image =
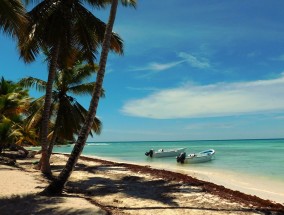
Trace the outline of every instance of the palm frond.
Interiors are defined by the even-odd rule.
[[[69,82],[71,86],[73,85],[82,83],[83,81],[88,79],[95,73],[98,68],[98,66],[93,64],[79,64],[75,66],[74,67],[70,73],[72,74],[71,79],[70,78]]]
[[[104,7],[111,4],[112,2],[112,0],[84,0],[84,2],[90,4],[91,6],[99,8],[101,7],[105,8]],[[138,1],[134,0],[121,0],[122,5],[125,6],[129,6],[136,7],[136,2]]]
[[[26,78],[24,78],[19,81],[18,84],[23,87],[25,88],[29,88],[34,87],[37,88],[35,89],[41,92],[44,92],[46,88],[46,83],[47,85],[46,81],[41,80],[41,79],[30,77]]]
[[[96,83],[97,82],[91,82],[89,83],[83,84],[74,86],[69,88],[69,91],[74,94],[77,95],[92,95],[93,90]],[[105,97],[105,91],[103,88],[101,91],[101,97]]]
[[[89,11],[81,5],[79,3],[76,8],[76,12],[78,13],[78,17],[79,17],[74,24],[77,32],[78,32],[78,35],[76,39],[77,43],[81,43],[84,41],[88,41],[88,43],[81,47],[81,52],[86,54],[85,55],[91,51],[94,53],[96,53],[98,46],[103,43],[105,28],[106,28],[106,24],[96,17]],[[112,34],[111,43],[111,47],[110,45],[111,50],[117,52],[115,53],[122,54],[123,52],[123,43],[122,39],[116,34],[114,33]],[[89,37],[89,38],[93,40],[87,40],[85,39]]]
[[[76,108],[75,110],[79,113],[78,116],[80,115],[81,117],[82,122],[84,122],[88,112],[87,111],[80,103],[76,102],[75,101],[74,105]],[[95,117],[94,122],[92,126],[92,129],[95,133],[99,135],[100,134],[102,129],[102,125],[101,121],[97,118],[96,119]],[[89,134],[92,135],[92,133]]]
[[[71,104],[67,97],[63,97],[61,100],[60,107],[58,113],[57,118],[61,119],[60,120],[57,125],[58,127],[59,125],[60,129],[58,132],[58,136],[63,139],[69,140],[73,140],[74,135],[80,128],[80,118],[74,110],[74,107],[72,103]],[[68,116],[69,117],[64,117],[64,116]]]
[[[27,23],[27,19],[24,6],[23,6],[21,1],[19,0],[1,0],[0,3],[0,30],[2,30],[12,36],[16,36],[15,35],[19,36],[23,33],[20,31],[24,29]]]
[[[50,41],[49,37],[55,33],[56,33],[55,28],[45,28],[48,24],[50,22],[49,19],[51,15],[60,5],[58,0],[46,0],[41,2],[37,5],[29,12],[27,14],[29,22],[24,31],[23,35],[19,40],[18,48],[20,53],[20,57],[24,59],[25,62],[29,63],[35,60],[36,56],[40,53],[40,48],[46,46],[47,40]],[[53,30],[53,34],[49,33]]]
[[[45,0],[24,0],[24,2],[26,5],[31,4],[37,4]]]
[[[92,6],[93,7],[100,9],[98,8],[104,8],[111,3],[111,0],[82,0],[82,2],[86,3]]]
[[[136,8],[137,2],[136,0],[121,0],[122,5],[125,6],[130,6]]]
[[[92,95],[93,90],[95,82],[89,82],[91,83],[87,83],[79,85],[74,86],[69,88],[69,90],[72,94],[79,95]]]
[[[98,135],[100,135],[102,131],[102,122],[96,117],[95,116],[94,122],[92,128],[93,131]]]

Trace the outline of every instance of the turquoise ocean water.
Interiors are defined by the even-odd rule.
[[[83,152],[84,155],[90,155],[100,157],[104,159],[147,165],[162,167],[166,169],[175,169],[177,166],[180,169],[219,171],[227,171],[236,174],[244,174],[252,176],[254,178],[264,178],[272,182],[277,181],[284,184],[284,139],[266,139],[264,140],[226,140],[194,141],[165,141],[117,142],[97,142],[87,143]],[[196,152],[211,148],[216,150],[215,159],[210,162],[197,164],[178,164],[175,158],[158,158],[152,159],[145,156],[145,152],[151,149],[170,148],[178,148],[181,147],[187,147],[186,153]],[[69,153],[72,149],[72,145],[56,147],[53,151]]]

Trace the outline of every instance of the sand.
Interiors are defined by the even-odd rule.
[[[190,165],[184,165],[168,166],[166,167],[163,165],[155,163],[151,163],[151,167],[159,169],[166,169],[171,171],[185,174],[201,180],[211,182],[219,185],[224,186],[233,190],[237,190],[250,195],[255,195],[263,199],[268,199],[275,202],[279,203],[284,204],[284,181],[277,181],[273,180],[273,184],[268,177],[264,177],[258,176],[256,181],[256,176],[232,171],[214,169],[213,171],[209,168],[194,168]],[[150,164],[145,162],[146,163],[132,163],[134,164],[143,165],[145,166]],[[118,160],[113,161],[121,163],[124,161]],[[109,158],[105,158],[108,160],[114,160]],[[94,156],[90,156],[94,158],[99,158]]]
[[[39,171],[34,168],[33,162],[39,159],[39,156],[33,159],[17,160],[19,168],[0,165],[0,214],[30,214],[124,214],[146,215],[151,214],[191,214],[195,215],[204,214],[284,214],[284,205],[261,199],[255,196],[247,195],[240,192],[231,190],[213,183],[195,179],[184,174],[163,170],[154,169],[147,166],[142,166],[131,164],[119,163],[84,157],[80,159],[67,185],[62,196],[56,197],[48,197],[37,195],[48,184],[48,180],[41,175]],[[58,175],[63,166],[66,162],[67,157],[64,155],[56,154],[52,156],[52,166],[54,175]]]

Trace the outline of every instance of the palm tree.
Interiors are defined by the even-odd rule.
[[[6,81],[2,76],[0,84],[0,146],[0,152],[5,147],[14,143],[18,141],[18,137],[14,132],[16,128],[23,124],[23,116],[28,108],[30,103],[31,98],[29,96],[27,90],[23,90],[18,84],[11,81]]]
[[[94,62],[96,53],[98,48],[102,42],[104,37],[103,33],[106,27],[104,23],[98,19],[89,11],[83,6],[79,0],[72,0],[68,1],[64,0],[44,0],[36,6],[33,10],[28,13],[30,22],[25,39],[21,39],[19,45],[21,55],[27,63],[28,62],[34,61],[41,48],[46,47],[48,51],[48,63],[49,67],[48,80],[46,85],[46,89],[44,107],[42,117],[42,122],[40,134],[40,140],[42,148],[42,160],[41,171],[45,174],[51,174],[48,158],[48,127],[50,115],[49,114],[52,98],[52,88],[56,73],[59,64],[65,64],[64,68],[68,68],[70,59],[76,58],[77,50],[81,53],[85,59],[92,63]],[[111,34],[111,49],[116,52],[122,54],[122,40],[114,33]],[[89,3],[93,6],[100,8],[105,6],[110,1],[96,0],[86,0],[85,2]]]
[[[12,36],[20,36],[22,32],[23,29],[27,23],[27,20],[24,5],[23,7],[22,1],[18,0],[0,0],[0,30],[1,30],[8,34]]]
[[[35,146],[39,145],[39,142],[37,140],[38,136],[35,128],[29,126],[29,124],[27,124],[24,122],[21,124],[15,124],[15,125],[12,132],[11,131],[11,136],[13,136],[16,140],[15,144],[20,145],[31,145]]]
[[[61,194],[65,185],[71,174],[76,164],[78,159],[82,152],[92,125],[92,123],[95,117],[101,93],[105,70],[111,39],[111,35],[116,15],[117,8],[118,4],[118,0],[112,0],[111,8],[108,23],[106,28],[105,33],[101,54],[98,73],[96,79],[96,84],[93,91],[92,98],[89,108],[88,114],[85,122],[78,136],[77,140],[70,156],[65,166],[58,177],[53,181],[52,181],[48,187],[46,187],[42,194],[50,195]],[[129,1],[125,0],[122,4],[130,4],[134,6],[134,1]]]
[[[19,85],[11,81],[6,81],[2,76],[0,83],[0,120],[2,116],[10,117],[21,113],[22,113],[26,111],[29,104],[30,99],[28,95],[28,91],[27,90],[23,90]]]
[[[52,118],[54,118],[54,124],[49,132],[50,132],[51,140],[48,149],[48,160],[49,160],[54,144],[59,137],[62,140],[75,141],[74,134],[78,134],[81,127],[85,120],[87,114],[87,110],[73,97],[69,93],[76,95],[83,95],[87,94],[91,95],[95,82],[91,82],[85,83],[85,81],[96,72],[97,67],[92,64],[84,64],[79,60],[74,62],[73,66],[69,68],[60,70],[56,75],[53,88],[52,101],[52,108],[50,111]],[[29,78],[24,78],[18,83],[25,87],[30,87],[34,86],[41,91],[45,89],[47,84],[44,80],[36,79],[38,78],[28,77]],[[33,123],[38,123],[41,119],[41,112],[39,109],[43,110],[44,96],[35,101],[31,106],[37,108],[33,110],[33,114],[31,114],[30,121],[33,120]],[[92,127],[92,131],[100,135],[102,125],[99,119],[95,118]],[[93,135],[91,131],[89,135]],[[104,96],[103,92],[101,96]]]
[[[11,118],[16,115],[18,115],[25,112],[26,111],[29,104],[31,98],[30,98],[27,90],[23,90],[23,88],[18,84],[11,81],[6,81],[2,76],[0,83],[0,121],[3,116],[10,118]]]

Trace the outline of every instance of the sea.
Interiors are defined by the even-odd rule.
[[[83,155],[98,157],[107,160],[151,166],[152,167],[180,172],[191,175],[197,175],[202,176],[205,181],[219,182],[223,185],[224,181],[231,185],[235,185],[235,188],[252,194],[264,191],[275,196],[271,197],[283,203],[284,203],[284,139],[243,139],[241,140],[216,140],[162,141],[149,141],[105,142],[87,142],[83,151]],[[213,160],[205,163],[191,164],[181,164],[177,162],[175,157],[161,158],[149,158],[144,154],[151,149],[157,150],[162,149],[182,148],[186,147],[186,153],[194,153],[208,149],[214,149],[216,152]],[[70,144],[65,146],[56,146],[53,152],[70,153],[74,145]]]
[[[83,155],[94,156],[117,161],[142,164],[147,164],[155,166],[169,166],[173,167],[178,166],[184,166],[184,168],[198,169],[223,170],[247,174],[251,174],[257,176],[267,177],[273,180],[279,180],[284,182],[284,139],[261,139],[253,140],[221,140],[175,141],[144,141],[122,142],[87,142],[83,151]],[[176,158],[149,158],[144,154],[151,149],[157,150],[162,149],[182,148],[186,147],[186,153],[194,153],[208,149],[214,149],[216,152],[213,160],[210,162],[195,164],[180,164],[176,162]],[[72,144],[65,146],[58,146],[54,148],[54,152],[70,153],[72,149]]]

